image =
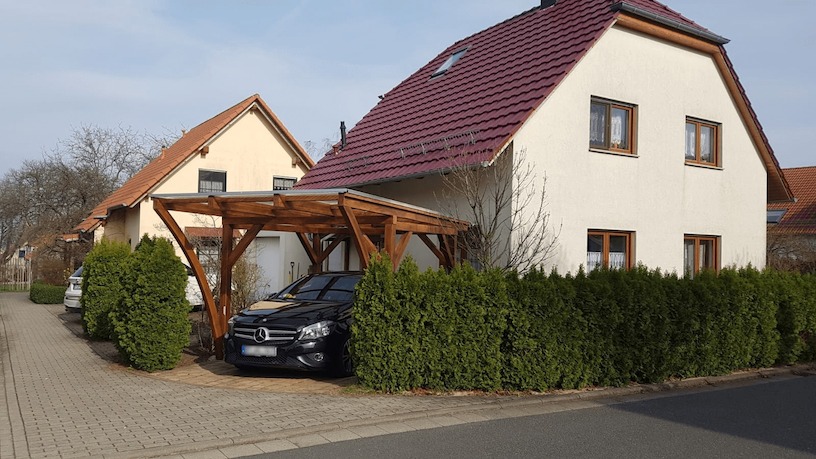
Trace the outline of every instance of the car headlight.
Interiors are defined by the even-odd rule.
[[[304,327],[301,331],[298,337],[298,341],[305,341],[314,340],[328,336],[331,332],[334,322],[332,321],[323,321]]]

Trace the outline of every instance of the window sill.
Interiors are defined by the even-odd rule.
[[[594,148],[589,148],[589,152],[619,156],[633,158],[638,158],[639,156],[634,153],[628,153],[620,151],[616,151]]]
[[[686,161],[685,164],[686,166],[715,170],[723,170],[722,166],[718,166],[716,165],[699,163]]]

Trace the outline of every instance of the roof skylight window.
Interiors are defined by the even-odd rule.
[[[433,78],[444,74],[464,55],[468,48],[464,48],[452,54],[430,77]]]
[[[771,224],[775,224],[779,223],[786,212],[786,210],[767,210],[767,223]]]

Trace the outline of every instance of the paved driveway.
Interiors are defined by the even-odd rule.
[[[496,402],[496,397],[412,397],[297,394],[270,392],[256,388],[232,389],[164,380],[113,364],[96,354],[87,341],[71,332],[60,317],[61,307],[32,304],[23,293],[1,293],[0,298],[0,385],[5,391],[5,397],[0,397],[0,457],[81,457],[131,452],[137,455],[159,454],[169,446],[197,445],[236,437],[261,439],[287,429],[344,423],[392,415]],[[195,383],[196,373],[202,378],[212,377],[213,371],[199,369],[181,379]],[[169,380],[186,370],[182,370],[164,375]]]

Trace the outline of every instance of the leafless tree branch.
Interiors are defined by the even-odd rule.
[[[536,168],[528,159],[526,147],[516,152],[506,151],[493,164],[486,167],[474,167],[465,165],[463,156],[454,161],[449,173],[443,175],[444,188],[437,196],[441,209],[453,217],[471,222],[472,226],[460,241],[460,248],[478,267],[525,271],[544,264],[552,255],[552,251],[557,244],[561,229],[552,228],[547,207],[546,176],[539,180]]]

